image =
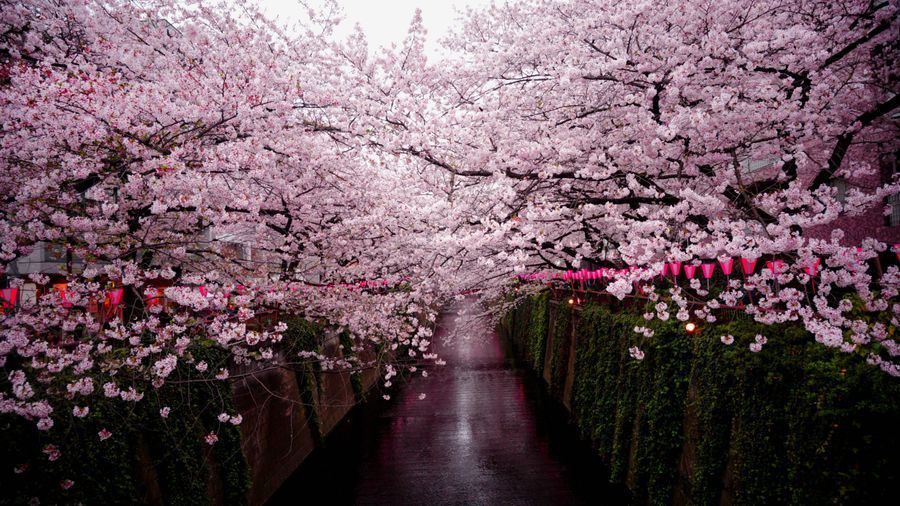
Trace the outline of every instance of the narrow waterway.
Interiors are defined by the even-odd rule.
[[[438,350],[448,365],[434,369],[428,378],[416,377],[393,394],[395,398],[387,402],[370,402],[355,409],[328,438],[325,447],[314,452],[272,499],[269,504],[315,503],[404,505],[411,504],[623,504],[621,490],[608,484],[606,469],[566,423],[560,406],[545,396],[537,378],[522,371],[509,357],[499,336],[492,333],[480,339],[468,339]],[[445,314],[438,323],[438,334],[455,324],[455,314]]]

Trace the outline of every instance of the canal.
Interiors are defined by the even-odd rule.
[[[403,505],[410,504],[621,504],[627,502],[621,488],[608,484],[608,472],[586,443],[579,441],[558,404],[545,395],[538,378],[517,366],[504,341],[493,331],[476,339],[464,339],[437,349],[448,365],[432,369],[428,378],[417,376],[394,392],[394,398],[385,402],[373,391],[374,400],[356,407],[328,437],[324,447],[316,450],[272,497],[269,504],[298,504],[302,503]],[[456,322],[455,314],[444,314],[438,322],[437,335],[448,331]]]

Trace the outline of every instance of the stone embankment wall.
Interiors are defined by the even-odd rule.
[[[642,302],[603,300],[576,306],[552,300],[547,292],[526,301],[507,315],[500,326],[524,363],[543,379],[551,395],[565,407],[582,437],[610,467],[609,480],[627,485],[637,504],[885,504],[895,502],[894,484],[900,482],[900,381],[865,363],[865,357],[840,352],[820,345],[798,324],[762,326],[741,313],[721,314],[717,323],[700,323],[700,332],[689,336],[680,321],[648,322],[642,316],[647,309]],[[748,349],[757,334],[768,335],[768,343],[759,354]],[[628,351],[637,345],[645,356],[636,361]],[[735,337],[731,346],[721,342],[723,334]]]

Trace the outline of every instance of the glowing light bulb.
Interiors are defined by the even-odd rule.
[[[697,326],[696,324],[692,322],[688,322],[685,326],[685,330],[689,333],[693,333],[697,330]]]

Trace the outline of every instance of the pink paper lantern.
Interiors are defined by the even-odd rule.
[[[741,264],[744,275],[752,275],[755,269],[756,264],[758,259],[741,258]]]
[[[0,296],[3,300],[2,306],[6,308],[15,306],[17,299],[18,292],[18,288],[5,288],[0,291]]]
[[[814,263],[811,265],[804,268],[805,272],[810,276],[816,276],[818,272],[820,264],[820,259],[816,258]]]
[[[118,288],[114,288],[107,291],[108,297],[111,305],[117,305],[121,304],[124,293],[124,288],[120,287]]]
[[[774,261],[768,261],[766,264],[768,269],[774,274],[778,274],[779,272],[783,272],[784,260],[776,260]]]
[[[697,266],[692,264],[688,264],[683,266],[684,274],[687,279],[691,279],[695,277]]]
[[[668,275],[669,269],[669,264],[664,262],[662,266],[661,277],[665,277]]]
[[[679,275],[681,270],[682,264],[681,262],[671,262],[673,263],[669,263],[669,270],[673,276],[677,276]]]
[[[715,263],[706,263],[701,265],[701,270],[705,279],[709,279],[713,276],[715,267]]]
[[[208,295],[208,289],[204,286],[202,285],[198,287],[198,290],[203,297],[207,297]]]
[[[728,277],[732,273],[734,264],[734,258],[728,258],[728,259],[719,261],[719,264],[723,273]]]
[[[67,288],[67,283],[57,283],[52,285],[54,290],[56,290],[59,295],[60,299],[60,305],[65,308],[72,308],[73,304],[67,300],[66,292]]]

